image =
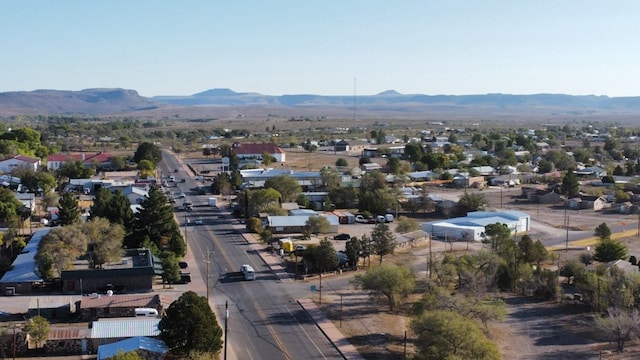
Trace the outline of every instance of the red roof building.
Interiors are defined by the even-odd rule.
[[[113,156],[114,155],[102,152],[93,153],[83,152],[84,153],[64,154],[52,154],[47,157],[47,170],[58,170],[63,163],[71,161],[82,161],[86,167],[87,166],[109,167]]]
[[[269,143],[257,144],[248,144],[234,143],[232,149],[239,159],[257,159],[261,160],[263,153],[267,153],[276,159],[277,162],[284,163],[286,160],[286,154],[283,149],[278,146],[274,144]]]

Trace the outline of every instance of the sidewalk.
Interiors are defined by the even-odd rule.
[[[334,346],[343,357],[344,359],[363,360],[364,358],[359,354],[354,346],[350,344],[341,332],[322,312],[311,299],[298,299],[297,302],[313,321],[320,330]],[[233,225],[234,229],[243,235],[244,239],[246,240],[253,250],[255,250],[275,275],[282,281],[294,281],[291,275],[287,272],[279,255],[264,250],[264,245],[254,234],[247,232],[244,225],[239,223]],[[231,221],[236,221],[229,214],[225,209],[223,214]]]

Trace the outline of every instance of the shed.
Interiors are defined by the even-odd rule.
[[[115,318],[111,319],[105,319],[91,322],[91,336],[93,348],[97,348],[98,346],[115,342],[124,339],[139,336],[159,337],[160,333],[158,325],[161,319],[157,318]]]

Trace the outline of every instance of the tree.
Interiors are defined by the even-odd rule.
[[[139,145],[134,154],[133,161],[139,164],[143,160],[149,160],[154,164],[154,168],[159,164],[162,159],[162,155],[161,151],[158,146],[152,143],[148,142],[144,142]]]
[[[424,155],[424,151],[421,144],[411,142],[413,143],[406,144],[404,152],[404,155],[409,162],[414,163],[420,160],[423,155]]]
[[[39,315],[35,316],[28,321],[23,330],[24,331],[29,334],[30,338],[34,340],[38,346],[47,339],[50,333],[50,325],[49,321],[45,318]]]
[[[627,256],[627,249],[625,245],[615,240],[609,239],[604,239],[599,242],[595,247],[594,259],[601,262],[607,262],[620,259],[625,259]]]
[[[70,192],[65,192],[59,200],[59,205],[58,220],[59,224],[63,226],[78,223],[80,222],[80,211],[78,207],[78,202],[74,195]]]
[[[389,254],[393,254],[396,244],[395,237],[386,223],[377,224],[371,234],[371,238],[373,242],[374,253],[380,256],[380,263],[382,263],[383,256]]]
[[[594,234],[601,240],[611,239],[610,238],[611,234],[611,230],[605,222],[603,222],[595,228]]]
[[[160,250],[170,250],[180,257],[185,255],[185,244],[184,239],[174,218],[173,210],[166,197],[157,186],[152,186],[148,194],[140,204],[141,206],[134,218],[131,235],[125,241],[127,247],[132,248],[139,247],[146,238],[150,239]]]
[[[178,261],[174,253],[169,251],[165,251],[161,253],[161,257],[163,272],[162,276],[165,283],[172,284],[178,282],[181,278],[181,272],[179,266]]]
[[[90,261],[90,265],[95,269],[101,269],[103,264],[110,262],[120,261],[124,253],[122,248],[124,236],[124,230],[122,226],[118,224],[111,224],[108,219],[102,218],[95,218],[83,224],[82,225],[82,231],[86,234],[88,241],[88,253]]]
[[[327,238],[320,240],[319,245],[314,247],[310,247],[310,252],[311,258],[315,268],[320,272],[323,272],[336,269],[338,265],[338,258],[337,253],[331,242]]]
[[[61,272],[71,268],[74,260],[86,253],[88,240],[78,224],[61,227],[57,227],[50,230],[43,238],[40,243],[36,259],[38,263],[38,269],[42,276],[49,274],[53,277],[60,276]]]
[[[349,260],[349,263],[353,266],[357,266],[362,249],[362,242],[355,236],[346,242],[345,247],[345,252]]]
[[[219,352],[222,347],[222,336],[223,332],[218,323],[215,315],[212,311],[206,298],[198,295],[192,291],[188,291],[183,294],[167,308],[165,315],[159,323],[160,337],[166,344],[172,353],[179,356],[184,356],[193,351],[197,351],[215,354]]]
[[[112,223],[122,225],[127,230],[131,227],[134,217],[133,211],[131,210],[130,203],[128,199],[121,190],[118,190],[114,193],[105,188],[100,188],[97,192],[90,210],[90,220],[99,217],[108,219]]]
[[[386,168],[387,166],[387,172],[392,174],[396,174],[400,173],[400,160],[396,157],[389,157],[387,161]]]
[[[310,234],[323,234],[328,233],[330,228],[330,224],[326,217],[322,216],[312,216],[308,218],[305,224],[305,228],[307,229]]]
[[[353,282],[356,289],[360,289],[368,292],[372,296],[384,296],[387,300],[389,307],[389,311],[393,311],[395,306],[401,298],[405,298],[415,289],[415,280],[409,269],[395,265],[389,264],[383,264],[370,269],[364,274],[359,274],[354,277]]]
[[[562,180],[561,189],[562,193],[569,198],[573,198],[579,196],[580,192],[579,189],[579,185],[577,177],[570,169],[565,175]]]
[[[335,166],[338,167],[347,167],[348,165],[348,163],[346,159],[342,158],[338,158],[335,163]]]
[[[438,310],[432,312],[424,313],[412,319],[410,325],[411,329],[417,336],[415,344],[418,350],[414,358],[418,360],[461,359],[492,360],[502,359],[495,344],[491,342],[473,322],[454,312]]]
[[[330,192],[336,189],[340,188],[341,179],[338,171],[334,168],[329,167],[325,166],[320,170],[320,174],[322,181],[323,186]]]
[[[239,194],[239,203],[243,208],[247,216],[256,216],[262,212],[269,212],[273,208],[278,207],[279,199],[281,198],[281,194],[276,190],[272,188],[264,188],[266,189],[247,190]]]
[[[596,317],[596,324],[597,328],[607,335],[610,341],[615,341],[617,351],[622,353],[626,341],[634,339],[638,337],[638,329],[640,326],[640,312],[634,308],[631,311],[614,307],[608,307],[606,316],[600,316]]]
[[[268,166],[275,161],[275,159],[269,152],[265,151],[263,151],[261,155],[262,157],[262,163],[264,166]]]
[[[275,190],[280,193],[282,202],[291,202],[295,201],[298,195],[302,192],[302,188],[297,180],[287,175],[280,175],[268,179],[265,181],[264,186],[266,189],[270,188]]]
[[[83,162],[78,160],[79,161],[65,161],[56,172],[56,178],[58,179],[69,178],[67,179],[89,178],[95,174],[95,169],[91,167],[85,166]]]
[[[529,235],[523,235],[518,245],[520,252],[520,259],[526,263],[531,264],[535,263],[538,264],[546,259],[548,255],[548,253],[546,249],[540,240],[534,242]]]
[[[17,216],[22,205],[21,201],[17,199],[14,193],[9,188],[0,187],[0,221],[7,223],[11,219]]]
[[[405,216],[401,216],[396,219],[397,223],[396,231],[402,234],[415,231],[420,230],[420,225],[416,220],[409,218]]]
[[[465,193],[458,202],[458,206],[465,212],[471,212],[481,210],[485,208],[488,204],[486,199],[483,194],[477,193]]]
[[[138,353],[134,350],[125,353],[124,351],[120,350],[115,355],[109,358],[111,360],[144,360],[144,358]]]

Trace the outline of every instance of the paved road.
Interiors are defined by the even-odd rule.
[[[189,267],[192,273],[197,270],[206,283],[208,268],[210,301],[220,319],[224,319],[226,302],[229,310],[228,331],[229,358],[236,359],[339,359],[343,358],[307,314],[289,293],[292,284],[279,280],[256,252],[233,226],[233,221],[224,213],[207,205],[208,195],[197,195],[193,189],[198,185],[174,157],[165,152],[161,167],[165,174],[178,168],[178,173],[174,173],[177,179],[186,178],[185,183],[178,182],[176,192],[184,192],[194,205],[193,211],[186,215],[192,219],[199,218],[203,220],[203,224],[185,226],[190,255],[196,262]],[[243,280],[239,271],[240,266],[245,263],[253,266],[256,271],[256,280],[248,282]],[[183,219],[185,212],[178,212],[178,218]]]

